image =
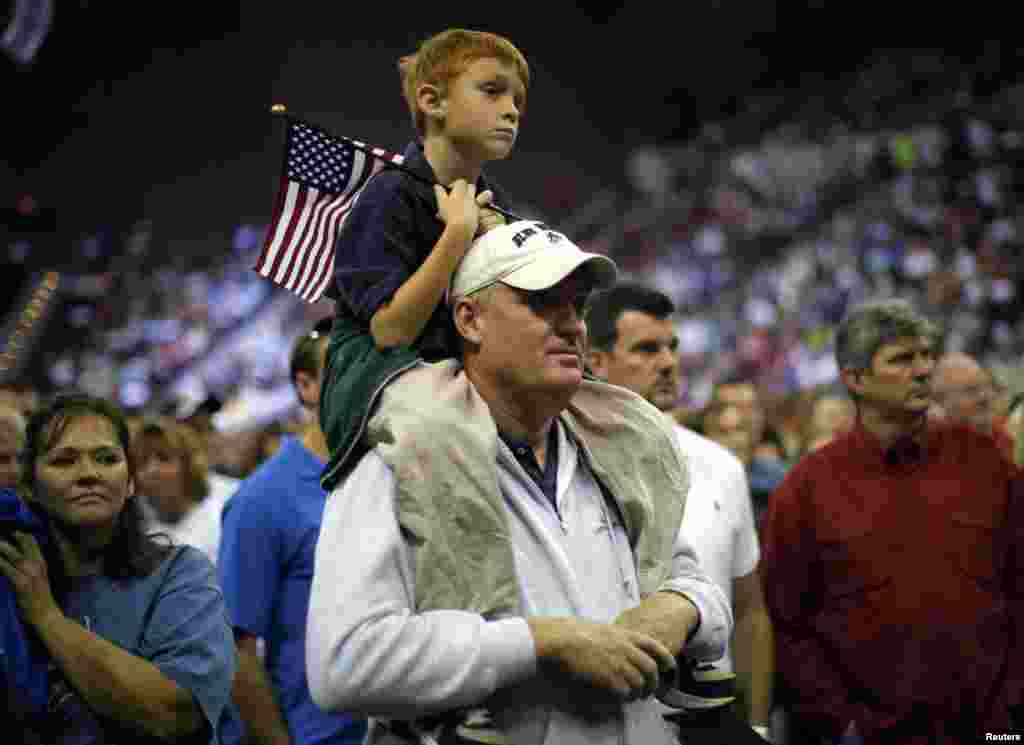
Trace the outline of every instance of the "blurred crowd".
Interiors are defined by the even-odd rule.
[[[1020,285],[1020,194],[1024,183],[1020,89],[1012,89],[979,103],[965,90],[954,97],[948,109],[933,111],[900,129],[859,131],[837,122],[815,140],[803,139],[801,129],[783,126],[755,146],[726,147],[720,131],[710,128],[696,152],[645,152],[648,169],[668,169],[677,178],[636,194],[622,224],[594,233],[591,246],[610,252],[633,277],[648,279],[672,298],[682,311],[679,324],[690,406],[704,405],[714,381],[737,373],[752,379],[772,399],[837,381],[829,334],[851,305],[877,297],[905,297],[945,328],[947,349],[972,354],[997,373],[1003,383],[1017,388],[1017,365],[1024,347]],[[673,162],[709,156],[702,175],[671,169]]]

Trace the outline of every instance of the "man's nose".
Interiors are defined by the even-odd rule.
[[[513,98],[509,97],[508,102],[504,108],[503,117],[513,123],[517,123],[520,115],[519,109],[516,105]]]
[[[99,479],[99,468],[93,459],[87,457],[80,460],[77,473],[77,480],[82,481],[94,481]]]
[[[657,361],[658,369],[664,371],[670,371],[676,367],[678,363],[678,356],[675,350],[667,346],[662,346],[657,356]]]

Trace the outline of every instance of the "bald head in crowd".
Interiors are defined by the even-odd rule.
[[[934,399],[942,414],[952,419],[967,422],[982,432],[991,432],[995,410],[995,390],[991,373],[984,368],[970,355],[957,352],[944,355],[937,363],[932,374],[932,390]]]
[[[15,488],[18,476],[18,456],[24,443],[26,424],[24,417],[17,409],[9,406],[0,406],[0,488]]]

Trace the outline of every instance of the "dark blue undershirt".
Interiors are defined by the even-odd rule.
[[[544,469],[541,469],[531,446],[524,440],[517,439],[499,432],[499,435],[515,456],[517,460],[557,510],[558,439],[557,430],[557,425],[553,422],[549,429]]]

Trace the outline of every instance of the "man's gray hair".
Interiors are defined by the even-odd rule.
[[[862,370],[870,368],[875,354],[881,346],[899,339],[925,337],[930,339],[937,354],[941,343],[941,332],[938,326],[917,312],[908,301],[894,299],[865,303],[855,308],[845,317],[838,327],[835,340],[835,357],[840,370],[847,369]]]

